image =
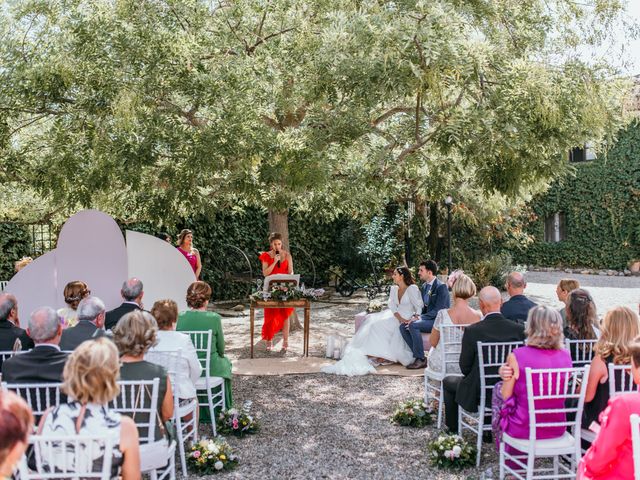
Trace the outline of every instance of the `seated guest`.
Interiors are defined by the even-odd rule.
[[[41,436],[80,435],[94,436],[113,434],[117,434],[119,450],[114,454],[112,468],[112,478],[121,475],[122,480],[137,480],[141,478],[140,470],[139,438],[135,423],[132,419],[109,410],[108,405],[119,393],[117,382],[119,370],[117,349],[111,341],[105,338],[100,338],[82,344],[70,355],[64,370],[64,379],[63,388],[69,399],[68,403],[64,403],[45,413],[40,421]],[[54,451],[55,464],[46,466],[52,469],[67,462],[75,462],[67,451]],[[106,453],[98,449],[93,452],[93,462],[100,462]],[[91,450],[85,450],[85,454],[91,454]]]
[[[578,288],[570,292],[567,298],[566,314],[567,324],[563,332],[565,337],[571,340],[590,340],[597,339],[600,334],[598,319],[596,310],[596,306],[589,292],[582,288]]]
[[[81,281],[74,281],[67,283],[64,289],[64,296],[67,306],[58,310],[58,314],[63,327],[64,328],[72,327],[76,325],[78,321],[77,316],[77,309],[81,300],[89,296],[91,292],[88,287],[87,284]]]
[[[121,295],[124,301],[120,306],[106,313],[105,328],[111,331],[123,315],[133,311],[142,309],[142,299],[144,294],[142,282],[136,278],[131,278],[123,283],[121,290]]]
[[[495,287],[489,286],[481,290],[479,296],[480,309],[483,315],[482,321],[466,328],[462,338],[460,361],[460,369],[463,377],[447,376],[443,380],[446,425],[451,432],[458,433],[458,405],[470,412],[477,412],[480,396],[480,384],[479,361],[477,346],[477,342],[515,342],[524,340],[524,329],[523,325],[508,320],[500,313],[501,297],[500,292]],[[487,407],[490,407],[490,398],[487,398]]]
[[[430,370],[438,372],[443,371],[444,367],[443,349],[440,334],[440,330],[442,326],[458,325],[469,325],[479,322],[482,314],[468,306],[468,300],[476,295],[476,287],[472,280],[459,269],[451,274],[448,284],[452,285],[452,291],[454,302],[453,308],[439,310],[430,337],[430,342],[432,347],[428,355],[428,366]],[[460,342],[463,332],[461,329],[456,329],[452,338],[457,338]],[[452,369],[451,373],[460,373],[458,364],[454,366],[450,365]]]
[[[600,416],[600,430],[595,440],[582,459],[578,468],[578,478],[584,480],[605,480],[634,479],[633,451],[630,421],[630,414],[640,414],[640,394],[634,392],[617,396],[609,401],[607,407]],[[629,347],[629,353],[631,357],[631,372],[635,384],[640,385],[640,337],[637,337]]]
[[[24,400],[13,392],[0,390],[0,432],[3,432],[0,436],[0,478],[5,479],[11,479],[16,466],[26,450],[28,443],[28,436],[33,429],[34,419],[30,408]]]
[[[194,346],[189,336],[175,331],[178,315],[178,308],[176,303],[172,300],[161,300],[155,302],[150,313],[156,320],[159,330],[157,334],[157,344],[148,351],[176,351],[181,350],[182,364],[180,367],[183,374],[178,376],[173,387],[177,392],[178,398],[183,399],[192,399],[196,398],[196,393],[195,384],[199,378],[202,372],[202,367]]]
[[[225,378],[225,402],[226,408],[232,408],[231,371],[231,361],[224,356],[225,344],[222,328],[221,318],[217,313],[206,311],[212,294],[211,288],[206,282],[196,281],[188,287],[186,301],[191,310],[180,313],[176,329],[178,331],[211,331],[210,370],[207,375]],[[200,421],[205,423],[210,421],[209,409],[202,407],[200,411]]]
[[[591,364],[585,395],[584,411],[582,421],[583,428],[588,428],[594,422],[598,422],[599,415],[606,407],[609,400],[609,378],[608,367],[609,363],[624,365],[630,364],[629,344],[640,334],[640,322],[636,313],[627,307],[616,307],[605,315],[602,324],[602,333],[594,348],[595,354]]]
[[[78,306],[78,322],[76,326],[63,330],[60,342],[60,349],[67,351],[73,350],[84,341],[98,338],[107,334],[103,330],[105,318],[105,304],[97,297],[90,296],[83,299]]]
[[[122,380],[152,380],[159,377],[158,413],[163,423],[173,417],[174,402],[171,383],[166,368],[144,360],[144,354],[156,343],[158,330],[156,322],[149,312],[138,310],[124,315],[113,329],[113,339],[120,353],[120,376]],[[166,433],[156,428],[156,441],[166,437]],[[144,416],[140,415],[140,421],[145,422]]]
[[[30,338],[25,330],[19,327],[18,304],[16,297],[8,293],[2,293],[0,296],[0,351],[12,351],[16,349],[27,350],[33,348],[34,344],[32,339]],[[0,357],[0,367],[2,362]]]
[[[31,351],[8,358],[2,366],[2,380],[9,383],[53,383],[62,382],[63,371],[68,355],[60,351],[59,345],[62,333],[62,328],[56,311],[49,307],[42,307],[32,312],[27,332],[36,344]]]
[[[568,294],[575,289],[580,288],[580,284],[577,280],[573,279],[565,278],[567,279],[561,279],[558,284],[556,289],[557,299],[565,304],[559,311],[561,315],[563,322],[563,328],[566,327],[566,305]]]
[[[509,375],[503,377],[503,382],[499,382],[494,388],[492,400],[493,419],[492,427],[497,447],[503,432],[515,438],[529,439],[529,410],[526,381],[525,369],[572,368],[572,362],[569,352],[564,347],[561,316],[555,309],[545,306],[536,306],[529,311],[526,330],[526,346],[515,349],[507,358],[506,365],[510,367]],[[565,425],[555,427],[544,427],[536,429],[536,439],[548,439],[562,436],[566,429]],[[548,409],[558,409],[564,407],[564,398],[546,400],[536,407]],[[566,422],[565,413],[548,413],[544,422]],[[506,452],[514,455],[522,453],[506,444]],[[534,381],[534,394],[540,394],[540,385]]]
[[[527,318],[529,310],[537,305],[523,294],[527,285],[524,276],[521,272],[512,272],[507,276],[506,289],[509,295],[509,300],[503,303],[500,310],[503,316],[508,319],[523,324]]]

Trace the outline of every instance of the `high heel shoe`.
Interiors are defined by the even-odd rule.
[[[273,346],[273,342],[271,341],[267,341],[266,344],[266,349],[268,352],[272,351]]]
[[[284,341],[282,347],[280,351],[282,353],[286,353],[288,348],[288,343],[284,343]]]

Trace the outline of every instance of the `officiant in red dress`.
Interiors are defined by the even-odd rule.
[[[282,234],[274,232],[269,235],[270,250],[262,253],[259,257],[261,263],[264,277],[275,274],[293,274],[293,265],[292,258],[289,252],[283,250]],[[281,330],[283,331],[283,340],[282,351],[285,353],[288,347],[289,325],[289,319],[295,308],[266,308],[264,311],[264,322],[262,330],[262,337],[267,343],[267,350],[271,351],[273,344],[273,338],[275,334]]]

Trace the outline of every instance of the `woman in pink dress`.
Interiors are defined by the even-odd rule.
[[[503,432],[514,438],[529,439],[529,416],[525,369],[572,368],[571,354],[564,348],[563,323],[559,311],[547,306],[537,306],[529,310],[526,333],[526,346],[515,349],[507,358],[507,368],[500,369],[503,380],[494,387],[492,402],[493,418],[492,425],[496,443],[498,447]],[[536,439],[547,439],[561,437],[567,428],[561,425],[554,427],[541,427],[536,430]],[[537,406],[547,409],[559,409],[564,407],[564,398],[541,400]],[[565,413],[545,413],[544,422],[565,422]],[[505,450],[512,455],[521,453],[507,445]],[[534,394],[539,394],[540,385],[534,381]]]
[[[266,276],[277,274],[293,274],[293,263],[290,253],[282,249],[282,237],[280,233],[271,233],[269,237],[270,250],[262,253],[259,258],[262,264],[263,275]],[[283,334],[283,340],[282,351],[285,353],[288,347],[289,325],[289,318],[295,309],[292,308],[268,308],[264,310],[264,322],[262,330],[262,338],[267,342],[267,350],[271,350],[273,345],[273,338],[278,331],[282,330]]]
[[[193,247],[193,234],[191,230],[183,229],[180,233],[178,239],[178,244],[177,248],[179,252],[183,254],[192,268],[197,279],[199,279],[202,266],[199,251]]]
[[[640,414],[640,393],[635,392],[619,395],[609,400],[607,408],[600,414],[600,429],[594,441],[583,457],[578,468],[578,479],[585,480],[603,480],[634,479],[633,450],[630,419],[631,414]],[[628,347],[631,358],[631,373],[635,384],[640,386],[640,337],[636,337]]]

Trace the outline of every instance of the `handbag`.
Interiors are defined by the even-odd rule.
[[[170,441],[174,439],[175,435],[175,431],[170,420],[164,423],[156,409],[156,417],[159,429],[164,437],[160,440],[144,443],[140,443],[139,447],[140,455],[140,467],[142,472],[160,469],[167,467],[169,463],[169,447]],[[143,390],[139,388],[132,418],[135,422],[136,411],[140,402],[140,398]],[[147,395],[151,396],[147,386],[144,386]],[[173,438],[171,435],[173,431]]]

